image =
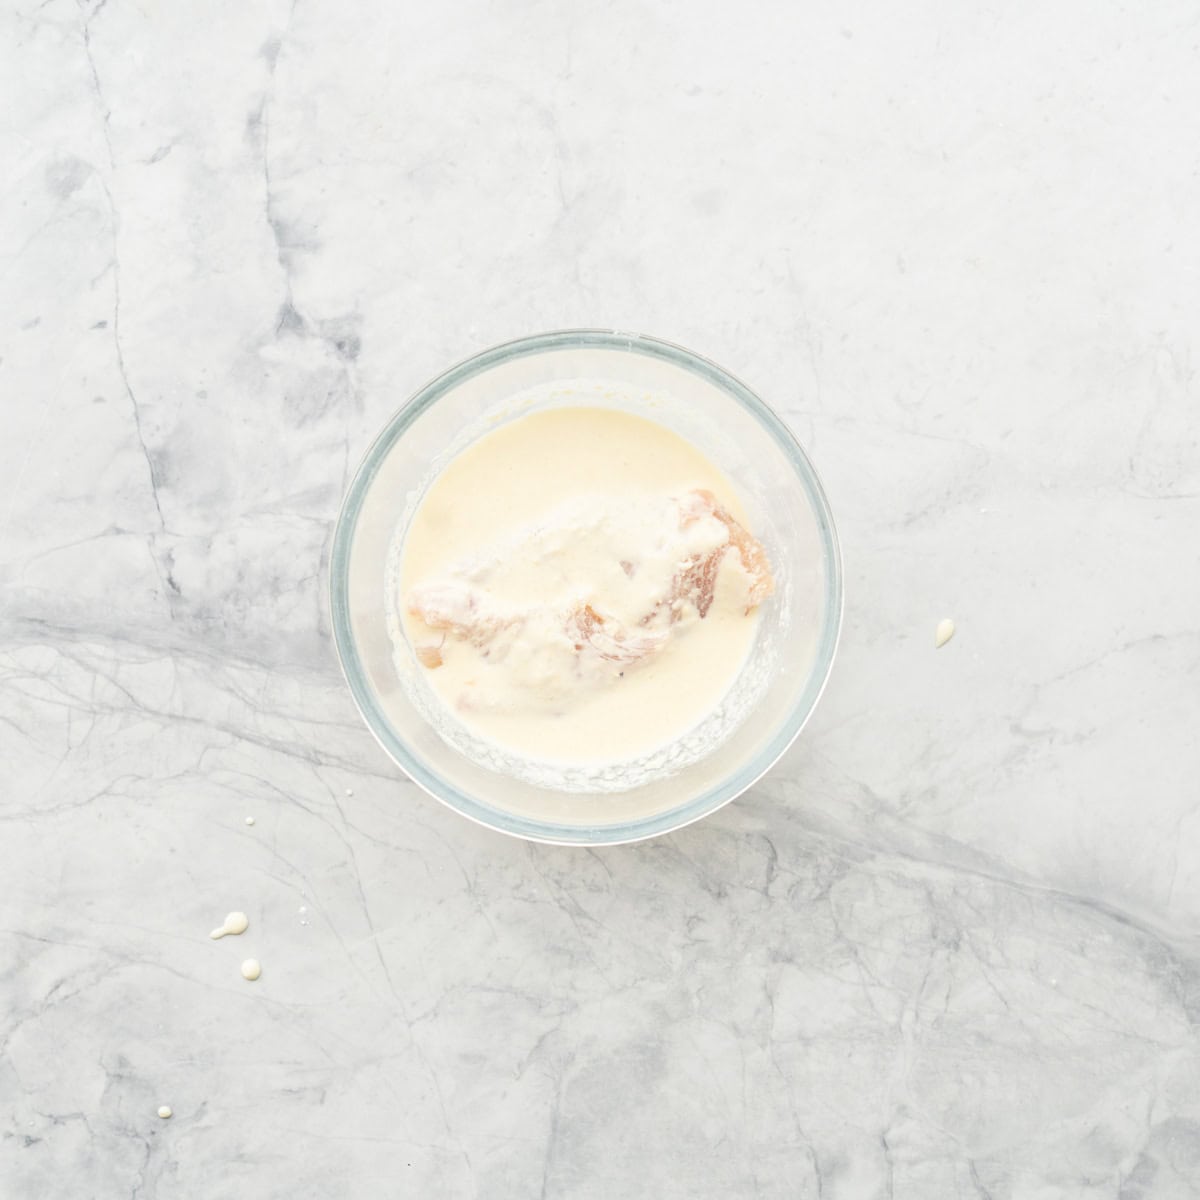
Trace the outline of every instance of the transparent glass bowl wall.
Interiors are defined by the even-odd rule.
[[[452,368],[420,391],[388,424],[368,451],[349,489],[335,532],[331,563],[331,605],[336,645],[352,694],[367,724],[390,756],[425,790],[462,814],[497,830],[534,840],[571,844],[603,844],[636,840],[676,829],[711,812],[744,791],[772,765],[800,731],[820,696],[834,658],[842,611],[841,565],[832,515],[815,471],[785,424],[744,385],[707,360],[667,343],[636,335],[594,331],[567,331],[531,337],[496,347]],[[431,467],[469,426],[507,398],[539,385],[570,379],[614,379],[634,392],[669,393],[680,403],[643,412],[687,437],[725,470],[745,502],[754,532],[763,540],[781,586],[764,608],[759,638],[769,640],[771,672],[764,694],[747,719],[709,755],[673,775],[620,793],[568,794],[539,787],[483,769],[446,744],[413,706],[398,678],[386,621],[384,578],[389,547],[409,494],[427,481]]]

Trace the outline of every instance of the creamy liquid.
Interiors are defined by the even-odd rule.
[[[248,927],[248,919],[245,913],[239,912],[232,912],[227,915],[222,926],[211,931],[210,938],[215,940],[228,935],[239,935],[245,932]]]
[[[743,666],[756,633],[758,590],[737,551],[720,556],[703,618],[694,603],[670,599],[681,565],[731,542],[729,520],[748,525],[738,497],[727,478],[689,442],[655,422],[607,408],[571,407],[536,412],[495,429],[454,458],[433,482],[415,514],[403,544],[399,578],[401,620],[421,673],[451,715],[474,734],[533,760],[590,764],[623,761],[667,745],[707,717]],[[449,636],[430,612],[487,636]],[[728,522],[711,514],[715,504]]]

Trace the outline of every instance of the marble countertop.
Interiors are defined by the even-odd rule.
[[[0,1194],[7,1198],[656,1197],[1173,1200],[1200,1192],[1200,10],[1189,3],[825,5],[681,3],[147,3],[14,0],[0,16],[0,412]],[[843,647],[822,707],[800,742],[762,784],[706,822],[645,845],[588,852],[526,845],[469,825],[401,778],[359,722],[331,650],[323,568],[347,475],[388,413],[445,364],[514,335],[582,324],[651,332],[710,354],[785,412],[824,476],[844,539],[848,604]],[[234,908],[252,921],[241,939],[206,936]],[[949,615],[959,632],[935,651],[934,626]],[[255,985],[238,972],[251,954],[264,965]]]

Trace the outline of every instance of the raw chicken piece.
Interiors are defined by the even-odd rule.
[[[445,638],[437,643],[424,643],[414,647],[417,658],[423,666],[431,669],[443,665],[442,649]]]
[[[665,631],[653,633],[629,631],[614,619],[600,614],[588,603],[570,614],[567,623],[567,633],[573,642],[575,651],[582,654],[590,651],[603,660],[623,664],[629,664],[645,658],[659,650],[666,642],[668,635]]]
[[[440,642],[420,643],[414,648],[419,661],[429,669],[443,664],[442,650],[446,636],[455,636],[481,649],[487,648],[500,633],[521,623],[520,617],[489,611],[486,597],[470,587],[453,583],[445,583],[417,588],[409,595],[408,610],[432,629],[444,631]]]
[[[730,548],[735,549],[750,580],[745,612],[749,613],[774,592],[774,582],[764,548],[716,499],[710,491],[698,489],[686,495],[680,503],[680,524],[683,529],[695,521],[710,516],[720,521],[728,530],[729,542],[704,555],[693,555],[675,577],[671,600],[688,599],[694,604],[701,618],[706,616],[713,602],[717,575],[722,558]]]
[[[409,611],[442,637],[413,645],[419,662],[431,670],[444,664],[443,651],[447,638],[455,638],[479,649],[484,657],[499,662],[523,628],[546,630],[552,642],[565,635],[567,653],[574,652],[581,664],[629,666],[650,658],[668,642],[671,627],[681,619],[686,602],[694,606],[700,618],[707,617],[714,601],[718,573],[727,553],[735,550],[749,579],[745,611],[749,613],[775,589],[764,547],[706,490],[695,490],[678,501],[679,530],[710,516],[726,527],[727,540],[703,554],[694,554],[680,561],[667,595],[631,629],[586,602],[561,617],[545,607],[516,612],[503,610],[482,590],[469,583],[450,580],[415,588],[408,597]],[[623,559],[619,565],[628,579],[637,573],[637,564]]]

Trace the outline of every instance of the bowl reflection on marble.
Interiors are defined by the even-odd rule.
[[[421,390],[391,419],[367,452],[349,488],[337,524],[331,558],[331,606],[336,647],[355,702],[371,731],[396,763],[424,790],[463,815],[499,831],[541,842],[584,845],[630,842],[674,830],[715,811],[754,783],[794,740],[816,705],[832,666],[842,613],[842,568],[832,513],[814,469],[788,428],[753,392],[716,365],[674,345],[644,336],[602,331],[564,331],[529,337],[485,351],[445,372]],[[709,751],[681,766],[634,780],[558,787],[488,768],[441,737],[401,679],[393,654],[386,580],[397,532],[431,480],[470,435],[530,410],[519,405],[505,409],[511,398],[562,380],[614,380],[628,393],[656,397],[654,411],[643,414],[683,435],[720,467],[735,485],[776,572],[777,592],[766,602],[746,671],[756,673],[754,705]]]

